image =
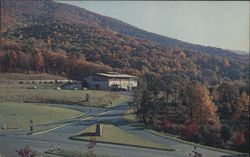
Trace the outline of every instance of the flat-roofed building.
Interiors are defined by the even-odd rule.
[[[135,76],[130,75],[126,74],[122,74],[114,72],[110,72],[108,73],[97,73],[93,75],[89,76],[84,79],[86,82],[88,88],[93,89],[110,90],[115,89],[113,90],[117,89],[131,90],[137,87],[137,82],[138,78]]]

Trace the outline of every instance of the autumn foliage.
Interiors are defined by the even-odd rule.
[[[193,136],[197,136],[200,132],[199,124],[198,126],[197,123],[193,122],[187,122],[184,124],[184,128],[185,127],[183,131],[182,136],[187,139],[191,139],[195,137]]]
[[[241,151],[247,151],[249,140],[249,113],[248,115],[249,107],[249,97],[246,90],[245,85],[238,82],[237,83],[230,83],[222,84],[219,86],[208,89],[207,86],[197,81],[191,80],[183,75],[168,74],[164,76],[150,75],[148,74],[142,79],[148,83],[142,83],[139,85],[143,85],[143,93],[141,88],[138,88],[135,93],[135,100],[140,99],[144,99],[147,101],[138,103],[136,108],[139,108],[137,114],[139,119],[144,114],[144,118],[143,122],[146,123],[157,130],[162,131],[179,136],[184,139],[216,147],[226,148]],[[229,106],[231,112],[227,112]],[[228,104],[228,107],[225,107],[224,104]],[[145,108],[142,111],[140,108],[141,107]]]
[[[232,140],[235,144],[240,145],[244,144],[246,141],[246,139],[243,131],[237,130],[239,131],[234,132],[233,137],[232,135]]]
[[[91,13],[86,10],[52,1],[28,1],[4,0],[1,12],[0,72],[43,73],[58,75],[83,81],[84,77],[97,72],[103,72],[114,71],[139,76],[142,80],[138,89],[135,93],[135,99],[138,118],[146,125],[161,131],[175,133],[186,139],[193,140],[196,135],[196,142],[218,147],[231,148],[230,143],[241,145],[240,150],[247,151],[249,146],[249,67],[248,57],[230,52],[222,49],[191,44],[155,34],[143,31],[117,20]],[[220,133],[227,133],[224,137]],[[232,148],[239,150],[238,146]]]

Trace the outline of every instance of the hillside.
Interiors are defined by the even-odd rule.
[[[100,19],[101,21],[101,25],[123,34],[129,35],[140,38],[152,41],[166,46],[184,49],[199,52],[197,51],[205,52],[209,53],[209,54],[222,56],[227,57],[225,56],[236,57],[240,57],[237,55],[232,51],[227,50],[219,48],[209,46],[205,46],[194,44],[193,44],[176,39],[171,38],[157,34],[146,31],[143,30],[132,26],[125,23],[124,22],[112,19],[112,18],[105,17]]]
[[[23,72],[34,71],[39,73],[43,72],[65,76],[78,79],[95,72],[106,71],[117,71],[124,72],[139,76],[149,73],[159,76],[167,72],[177,74],[181,73],[191,78],[201,81],[205,79],[210,84],[219,84],[223,79],[235,80],[239,80],[243,79],[247,82],[247,59],[242,56],[226,50],[190,44],[166,37],[144,31],[115,19],[99,15],[77,7],[45,0],[39,1],[21,1],[11,0],[9,1],[1,0],[1,27],[0,70],[4,72]]]
[[[207,46],[198,45],[185,42],[175,39],[153,33],[149,32],[143,30],[130,25],[116,19],[104,16],[99,15],[81,8],[65,4],[55,3],[49,0],[45,0],[33,2],[31,0],[28,5],[27,2],[20,2],[19,1],[17,5],[13,0],[7,2],[4,0],[2,0],[2,5],[3,7],[1,16],[4,20],[2,22],[3,29],[7,28],[14,25],[26,25],[27,23],[31,23],[40,21],[52,20],[70,23],[83,24],[89,24],[93,26],[99,26],[110,29],[119,33],[132,36],[143,39],[152,41],[166,46],[173,47],[195,51],[200,51],[209,53],[214,55],[236,57],[240,57],[232,51],[213,47]],[[24,8],[29,8],[25,11]]]

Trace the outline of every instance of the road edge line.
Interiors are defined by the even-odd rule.
[[[88,117],[84,119],[78,120],[80,121],[73,122],[66,124],[53,128],[43,131],[39,132],[37,132],[29,135],[37,135],[52,131],[66,126],[78,123],[82,121],[87,120],[95,117],[91,116],[89,117]]]
[[[29,134],[32,135],[38,135],[52,131],[66,126],[71,125],[75,123],[80,123],[78,122],[82,121],[94,118],[95,117],[105,114],[107,112],[102,112],[94,116],[90,116],[83,119],[80,119],[80,121],[72,122],[73,123],[64,124],[60,126],[53,128],[43,131]],[[85,115],[84,113],[83,115]],[[80,117],[79,115],[78,117]]]

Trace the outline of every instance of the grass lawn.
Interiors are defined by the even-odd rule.
[[[56,87],[63,85],[61,84],[29,84],[25,83],[21,84],[16,80],[39,79],[52,79],[50,80],[58,79],[67,79],[62,77],[46,74],[29,74],[7,73],[0,73],[0,102],[18,102],[41,103],[49,103],[66,104],[70,104],[98,106],[107,107],[112,101],[112,105],[116,105],[120,103],[128,101],[128,96],[122,95],[117,92],[102,91],[92,90],[56,90]],[[86,94],[89,94],[89,102],[85,102]],[[36,85],[37,89],[33,89]]]
[[[49,154],[57,155],[65,157],[90,157],[90,156],[89,154],[77,151],[68,150],[64,149],[63,149],[59,151],[53,151],[53,152],[51,151],[45,152]],[[96,154],[95,153],[95,157],[116,157],[114,156],[104,155]]]
[[[101,137],[97,136],[96,138],[97,144],[98,142],[98,141],[110,143],[120,144],[127,145],[135,146],[148,147],[168,150],[165,146],[151,141],[145,140],[141,138],[131,134],[111,124],[103,124],[103,136]],[[93,135],[95,131],[96,125],[92,125],[78,134],[78,135],[73,137],[72,139],[79,140],[90,140],[91,136],[91,134]]]
[[[130,109],[126,111],[127,112],[123,115],[123,119],[131,123],[135,123],[139,121],[137,120],[136,115],[134,109],[130,108]]]
[[[132,108],[130,108],[130,109],[126,111],[127,112],[123,115],[123,119],[130,123],[132,126],[137,128],[144,129],[145,127],[145,126],[141,121],[140,123],[137,117],[134,109]]]
[[[0,86],[0,101],[5,102],[16,102],[47,103],[69,104],[70,104],[98,106],[102,106],[103,107],[112,102],[112,106],[120,103],[125,102],[128,100],[128,96],[126,96],[119,94],[115,92],[102,91],[90,90],[66,90],[44,89],[29,89],[21,87],[11,86],[4,85]],[[85,102],[86,94],[89,94],[89,102]]]
[[[18,103],[0,103],[0,127],[3,127],[3,123],[6,122],[7,126],[8,129],[27,128],[29,127],[30,121],[31,120],[33,120],[33,124],[34,126],[38,125],[52,122],[64,119],[68,119],[68,118],[82,114],[82,112],[74,110],[55,107],[41,106],[36,104]]]

